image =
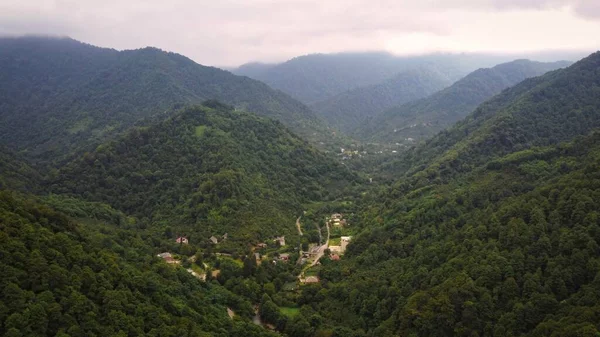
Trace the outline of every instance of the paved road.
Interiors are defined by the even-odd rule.
[[[319,248],[316,256],[314,261],[311,263],[311,267],[316,265],[316,264],[324,254],[325,251],[328,247],[329,242],[330,238],[330,230],[329,223],[326,223],[327,231],[327,238],[326,243],[319,247]]]

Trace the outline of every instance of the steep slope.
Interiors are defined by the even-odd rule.
[[[0,142],[12,146],[34,158],[49,159],[105,140],[139,120],[167,111],[177,104],[196,104],[208,99],[218,99],[243,110],[247,110],[279,120],[300,134],[307,136],[319,135],[319,123],[315,115],[305,106],[284,94],[273,90],[263,83],[215,68],[202,66],[180,55],[153,48],[119,52],[95,47],[69,39],[35,38],[2,38],[0,42],[0,93],[2,114],[0,118]]]
[[[452,84],[452,80],[433,67],[421,67],[397,75],[378,84],[366,87],[357,88],[335,96],[329,99],[312,104],[310,108],[318,114],[331,125],[343,131],[348,132],[355,129],[367,118],[394,106],[425,97]]]
[[[450,78],[455,80],[480,67],[488,67],[498,63],[507,61],[506,57],[502,57],[490,55],[464,54],[459,55],[447,54],[435,54],[411,57],[394,55],[381,52],[368,52],[362,53],[316,54],[297,57],[283,63],[264,67],[248,65],[235,69],[234,73],[252,77],[286,93],[306,104],[312,104],[324,100],[353,89],[377,84],[389,79],[399,73],[424,66],[433,65],[440,69],[444,69],[444,73]]]
[[[492,68],[477,70],[447,88],[428,97],[401,105],[381,113],[359,127],[354,134],[363,139],[388,142],[403,142],[406,138],[421,139],[431,136],[458,121],[474,110],[477,106],[503,90],[528,78],[541,75],[549,71],[568,66],[569,62],[562,62],[544,63],[525,60],[518,60],[498,65]]]
[[[0,147],[0,189],[7,189],[28,191],[33,192],[39,189],[42,178],[41,174],[39,173],[33,168],[27,162],[11,151],[1,146]]]
[[[355,336],[392,336],[403,335],[426,336],[567,336],[594,335],[600,333],[600,266],[598,258],[600,243],[599,203],[600,187],[600,53],[596,53],[568,68],[525,81],[483,104],[464,121],[414,150],[403,162],[412,164],[406,177],[389,187],[384,187],[379,195],[365,199],[358,222],[365,230],[350,243],[344,262],[326,265],[319,274],[327,288],[319,299],[314,295],[320,290],[308,289],[302,294],[336,331],[354,331]]]
[[[119,233],[113,237],[98,232],[88,233],[83,227],[66,216],[31,198],[0,190],[0,267],[2,271],[0,278],[0,335],[5,336],[231,336],[237,335],[254,336],[273,336],[273,334],[252,324],[249,319],[232,321],[227,315],[226,307],[236,302],[235,295],[215,284],[203,284],[181,268],[174,268],[154,257],[153,250],[140,235],[115,230]],[[246,310],[252,312],[250,304],[246,302]],[[243,308],[235,308],[240,314]]]
[[[596,113],[600,107],[600,101],[597,94],[600,84],[599,68],[600,64],[600,53],[595,53],[567,68],[526,80],[494,97],[481,105],[464,120],[433,138],[426,145],[407,152],[406,162],[419,163],[429,162],[432,168],[444,166],[444,175],[468,170],[489,160],[495,156],[499,156],[533,146],[545,146],[569,140],[575,136],[585,134],[600,125],[600,115]],[[463,167],[462,161],[470,164]]]
[[[236,111],[212,101],[203,107],[190,108],[164,121],[149,127],[133,129],[119,140],[102,145],[98,149],[63,167],[49,183],[51,191],[105,203],[141,219],[148,225],[168,227],[208,239],[211,235],[229,233],[229,240],[247,244],[282,234],[295,235],[294,219],[303,210],[302,204],[309,201],[334,200],[343,186],[355,178],[344,167],[334,162],[291,133],[278,122]]]

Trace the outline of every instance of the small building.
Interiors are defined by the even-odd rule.
[[[331,254],[330,257],[331,260],[334,261],[338,261],[340,260],[340,256],[336,254]]]
[[[177,243],[182,244],[189,244],[189,241],[187,237],[178,237],[176,240]]]
[[[319,283],[319,278],[316,276],[309,276],[305,278],[304,283],[308,284],[312,284]]]
[[[285,236],[280,236],[282,237],[277,237],[272,241],[277,242],[278,242],[280,246],[284,246],[286,245],[285,242]]]
[[[256,247],[259,248],[266,248],[267,246],[267,244],[265,243],[258,243]]]
[[[226,240],[228,237],[228,233],[226,233],[222,236],[223,240]]]
[[[166,257],[168,258],[164,258],[164,261],[168,263],[169,264],[179,264],[182,262],[178,260],[177,260],[172,257]]]
[[[290,257],[290,254],[286,253],[283,253],[279,255],[279,260],[284,261],[289,261]]]
[[[335,220],[336,219],[341,220],[343,218],[342,214],[338,213],[333,213],[335,214],[332,214],[331,218]]]
[[[166,252],[164,253],[158,254],[157,256],[161,258],[166,262],[169,264],[179,264],[182,262],[179,260],[174,259],[171,253]]]
[[[211,235],[210,240],[213,244],[217,244],[218,243],[218,239],[214,236],[212,236]]]
[[[328,249],[329,249],[331,253],[343,253],[343,250],[342,246],[329,246]]]
[[[352,237],[350,236],[342,236],[341,239],[342,242],[350,242]]]

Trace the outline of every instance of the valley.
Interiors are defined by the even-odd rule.
[[[288,336],[292,337],[453,336],[597,336],[600,332],[600,57],[599,51],[580,60],[543,62],[467,53],[398,57],[385,53],[316,54],[298,57],[279,64],[249,64],[229,71],[203,66],[181,55],[154,48],[120,51],[96,47],[67,38],[0,37],[0,313],[0,336]]]

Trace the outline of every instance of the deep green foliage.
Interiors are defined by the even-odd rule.
[[[526,149],[532,146],[545,146],[569,140],[578,135],[583,135],[600,126],[600,116],[597,112],[600,107],[600,101],[598,93],[600,89],[600,53],[596,53],[565,69],[551,72],[539,77],[526,80],[494,97],[481,105],[472,113],[453,127],[441,132],[435,137],[427,141],[425,145],[414,148],[387,168],[394,171],[404,171],[412,167],[411,173],[416,173],[422,177],[447,177],[459,172],[466,172],[499,156]]]
[[[362,224],[369,229],[350,245],[346,264],[327,265],[320,275],[329,281],[325,299],[312,305],[331,322],[355,329],[363,329],[375,336],[415,335],[422,336],[522,336],[597,335],[600,331],[600,228],[598,199],[600,195],[600,132],[570,144],[509,155],[476,170],[447,184],[433,185],[427,188],[404,193],[394,189],[382,195],[363,214]],[[350,310],[341,314],[339,306]]]
[[[212,235],[228,233],[230,239],[248,243],[278,235],[295,233],[294,219],[304,210],[302,204],[311,201],[332,200],[339,196],[342,187],[356,178],[342,166],[329,159],[286,129],[278,122],[235,111],[217,103],[210,103],[206,106],[187,109],[173,117],[149,127],[134,129],[118,140],[102,145],[98,149],[63,167],[48,183],[51,191],[108,204],[141,220],[140,226],[146,227],[152,224],[170,226],[175,232],[192,234],[196,241],[206,241]]]
[[[332,126],[345,132],[353,131],[366,119],[394,106],[425,97],[448,86],[452,83],[452,79],[433,66],[408,70],[389,79],[375,85],[353,89],[328,99],[311,104],[311,108]]]
[[[498,65],[492,68],[477,70],[458,81],[451,86],[426,98],[404,104],[377,115],[355,131],[354,135],[360,138],[376,141],[393,142],[403,143],[408,138],[419,140],[427,138],[460,120],[470,113],[480,104],[503,90],[528,78],[538,76],[555,69],[568,66],[569,62],[542,63],[525,60],[517,60],[511,62]]]
[[[13,189],[33,191],[37,191],[41,180],[41,175],[25,161],[11,151],[1,146],[0,147],[0,189]]]
[[[403,178],[377,195],[365,198],[360,215],[363,232],[354,239],[341,263],[324,265],[320,272],[324,287],[316,293],[309,288],[300,296],[325,319],[324,327],[350,328],[362,336],[596,336],[600,333],[600,203],[600,103],[597,93],[600,86],[600,54],[596,53],[566,69],[527,81],[483,104],[463,122],[413,151],[405,160],[413,166]]]
[[[50,160],[97,144],[130,127],[141,119],[169,112],[174,105],[189,104],[198,104],[207,99],[217,99],[241,109],[279,120],[300,134],[312,139],[327,138],[316,117],[307,107],[283,93],[272,89],[260,82],[215,68],[202,66],[183,56],[153,48],[148,48],[119,52],[87,45],[70,39],[38,38],[0,38],[0,141],[19,151],[24,151],[32,158]]]
[[[245,336],[267,336],[272,335],[247,321],[231,320],[227,317],[225,306],[232,303],[233,295],[218,285],[202,284],[184,270],[171,267],[148,253],[146,243],[139,238],[129,235],[120,237],[119,242],[98,233],[90,237],[64,215],[30,199],[5,191],[0,191],[0,265],[2,272],[0,276],[0,334],[6,336],[234,336],[243,331]],[[130,260],[118,254],[118,250]]]

